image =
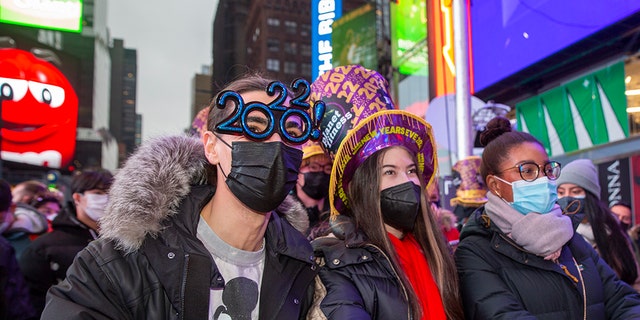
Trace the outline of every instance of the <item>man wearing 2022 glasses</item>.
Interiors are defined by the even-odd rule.
[[[125,319],[296,319],[305,317],[313,296],[313,281],[316,271],[311,247],[301,233],[273,212],[296,184],[302,153],[299,145],[311,137],[318,139],[317,131],[298,98],[304,95],[305,86],[292,86],[293,97],[287,93],[286,86],[254,75],[233,81],[213,102],[207,120],[207,129],[200,140],[187,137],[160,137],[142,145],[118,173],[111,189],[107,215],[101,221],[101,237],[78,255],[64,282],[50,290],[43,318],[52,319],[96,318]],[[323,112],[315,112],[317,118]]]

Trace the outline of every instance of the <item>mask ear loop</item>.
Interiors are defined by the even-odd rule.
[[[216,136],[221,142],[233,150],[233,147],[223,139],[222,138],[222,137],[215,132],[212,131],[212,134]],[[228,179],[228,177],[225,173],[220,164],[219,162],[218,165],[218,166],[221,172],[225,178],[226,179]]]
[[[216,133],[217,132],[212,131],[211,133],[214,135],[227,146],[231,149],[233,149],[233,147],[223,139],[222,138],[221,136]]]
[[[579,212],[581,208],[581,202],[578,200],[573,200],[566,206],[562,213],[564,215],[571,215],[575,214]],[[568,211],[568,210],[573,204],[577,204],[577,208],[576,209],[572,211]]]

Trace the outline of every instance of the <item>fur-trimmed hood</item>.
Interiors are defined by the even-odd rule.
[[[201,184],[206,182],[206,168],[209,164],[205,156],[202,142],[195,138],[184,135],[178,136],[166,136],[154,138],[143,143],[116,174],[112,185],[109,191],[109,201],[107,205],[105,216],[100,220],[100,237],[115,240],[119,249],[129,252],[137,250],[147,235],[156,236],[162,229],[161,222],[170,216],[176,214],[179,203],[189,192],[191,184]]]
[[[192,185],[207,183],[207,167],[210,166],[204,154],[204,149],[201,140],[185,135],[164,136],[151,139],[143,143],[116,174],[109,192],[109,199],[105,215],[100,221],[100,237],[115,241],[118,249],[128,252],[137,251],[147,236],[155,237],[162,229],[162,222],[176,213],[180,202],[189,194]],[[308,219],[305,208],[289,196],[277,210],[282,215],[300,232],[305,232],[308,225]]]

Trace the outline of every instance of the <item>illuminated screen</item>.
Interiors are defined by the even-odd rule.
[[[427,33],[427,17],[426,0],[414,0],[412,1],[399,1],[398,4],[391,2],[391,25],[392,47],[392,63],[394,67],[398,68],[399,72],[406,75],[417,74],[428,75],[428,67],[427,45],[426,41]]]
[[[366,68],[374,70],[378,68],[376,37],[376,15],[374,6],[370,3],[365,5],[343,16],[334,22],[333,27],[332,39],[333,49],[333,66],[339,66],[357,64],[361,65]]]
[[[565,0],[561,1],[547,0],[486,0],[482,1],[473,1],[471,6],[472,40],[474,87],[476,91],[482,90],[576,42],[640,10],[640,1],[618,0]]]
[[[342,14],[342,0],[311,0],[311,26],[312,32],[311,43],[312,51],[311,55],[312,75],[313,80],[323,73],[333,68],[333,54],[332,39],[333,25],[334,21],[340,18]]]
[[[93,121],[94,38],[75,33],[18,26],[0,23],[0,37],[12,39],[16,48],[0,48],[0,85],[3,89],[0,99],[0,107],[2,111],[1,146],[2,161],[9,166],[22,164],[66,170],[79,159],[84,160],[85,151],[76,148],[76,134],[78,127],[91,128]]]
[[[82,6],[82,0],[41,0],[37,1],[15,0],[0,0],[0,22],[21,25],[66,31],[77,32],[81,32]]]

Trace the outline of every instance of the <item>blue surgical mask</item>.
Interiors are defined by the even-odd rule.
[[[522,214],[525,215],[532,212],[543,214],[550,212],[557,200],[557,190],[555,181],[550,180],[546,177],[542,177],[530,182],[524,180],[520,180],[510,183],[496,176],[495,177],[499,180],[512,186],[513,202],[509,203],[513,208]]]

